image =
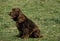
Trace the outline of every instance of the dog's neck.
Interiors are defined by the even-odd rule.
[[[25,21],[27,20],[25,18],[27,17],[22,13],[21,13],[15,18],[13,18],[14,21],[20,23],[24,22]]]

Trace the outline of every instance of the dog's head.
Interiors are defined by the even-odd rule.
[[[14,21],[18,21],[20,23],[24,21],[25,19],[25,17],[22,12],[19,8],[13,8],[11,12],[9,14]]]
[[[13,8],[11,12],[9,14],[14,21],[16,21],[18,16],[19,16],[20,11],[21,12],[19,8]]]

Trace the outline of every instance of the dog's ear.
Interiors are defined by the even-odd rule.
[[[25,16],[22,14],[20,14],[18,18],[18,22],[21,23],[24,21],[25,21]]]

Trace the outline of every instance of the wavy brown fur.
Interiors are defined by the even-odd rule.
[[[19,37],[24,38],[28,38],[29,37],[33,38],[37,38],[41,37],[40,30],[39,29],[34,22],[33,22],[24,15],[19,8],[13,8],[9,15],[10,15],[13,20],[16,21],[16,25],[19,32]]]

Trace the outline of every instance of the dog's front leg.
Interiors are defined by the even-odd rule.
[[[23,38],[28,38],[29,36],[29,29],[28,28],[24,28],[22,33],[24,34],[20,37]]]

